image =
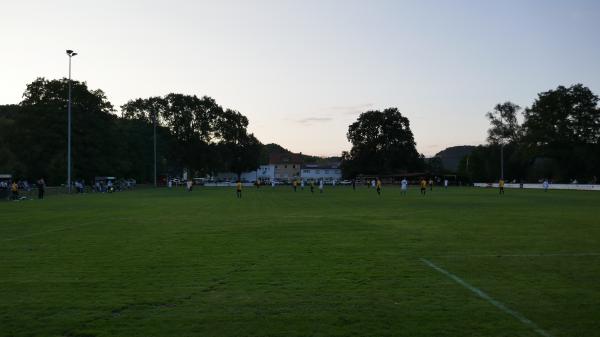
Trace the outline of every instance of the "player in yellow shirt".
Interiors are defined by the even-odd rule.
[[[502,179],[500,179],[499,182],[499,194],[503,195],[504,193],[505,181]]]
[[[242,196],[242,184],[240,180],[238,180],[236,184],[236,194],[237,198],[241,198]]]
[[[293,184],[292,182],[294,192],[298,191],[297,190],[297,180],[293,180]]]
[[[376,186],[376,190],[378,195],[382,194],[381,193],[382,183],[380,179],[378,178],[377,177]]]
[[[421,192],[422,195],[425,195],[426,194],[427,182],[423,177],[420,182]]]

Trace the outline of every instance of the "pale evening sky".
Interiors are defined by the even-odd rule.
[[[63,1],[0,0],[0,104],[18,103],[26,84],[41,76],[49,78],[66,77],[68,60],[64,50],[72,49],[80,54],[73,59],[73,79],[87,82],[91,89],[102,88],[116,108],[130,99],[165,94],[172,92],[212,96],[222,106],[240,111],[249,118],[251,131],[264,143],[275,142],[294,151],[318,155],[337,155],[350,148],[345,136],[348,127],[363,110],[398,107],[410,120],[419,151],[429,156],[448,146],[484,143],[488,124],[484,114],[499,102],[510,100],[522,106],[530,106],[537,93],[563,85],[582,83],[600,94],[600,1],[476,1],[191,1]]]

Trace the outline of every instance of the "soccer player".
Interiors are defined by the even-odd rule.
[[[323,179],[321,179],[319,183],[319,187],[320,193],[323,193],[324,183]]]
[[[499,182],[499,194],[503,195],[504,194],[504,190],[505,182],[503,179],[500,179]]]
[[[408,183],[406,179],[407,178],[403,178],[401,182],[401,195],[406,195],[407,191]]]
[[[434,190],[433,189],[434,181],[431,177],[429,181],[430,191]]]
[[[352,182],[352,186],[353,190],[356,190],[356,179],[353,179]]]
[[[192,180],[187,180],[186,185],[187,183],[187,188],[188,192],[191,192],[193,188],[193,184]]]
[[[294,179],[292,185],[293,185],[293,189],[295,193],[297,190],[297,180]]]
[[[426,194],[427,182],[423,177],[420,182],[421,192],[422,195],[425,195]]]
[[[311,193],[315,194],[314,193],[314,180],[311,180],[310,183],[310,189]]]
[[[236,194],[237,198],[242,198],[242,184],[240,180],[238,180],[236,184]]]
[[[549,187],[549,183],[547,179],[545,179],[543,183],[543,186],[544,192],[548,192],[547,191]]]
[[[305,182],[303,178],[301,181],[301,190],[303,190],[305,186]]]
[[[444,182],[444,188],[447,189],[448,187],[448,179],[445,179]]]
[[[381,181],[378,177],[377,179],[376,184],[376,189],[377,193],[380,197],[381,194],[381,191],[382,185]]]
[[[11,184],[12,199],[14,200],[18,200],[19,198],[19,189],[18,185],[16,181],[13,181],[12,186]]]

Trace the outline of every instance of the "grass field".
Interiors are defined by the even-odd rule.
[[[0,202],[0,336],[473,336],[574,336],[591,337],[600,335],[600,192],[509,190],[502,197],[494,190],[467,188],[438,189],[422,197],[414,187],[407,196],[400,196],[399,188],[385,187],[380,198],[371,189],[329,188],[322,194],[278,188],[245,189],[243,199],[237,200],[233,188],[197,189],[193,192],[163,189],[95,195],[54,196],[42,201]]]

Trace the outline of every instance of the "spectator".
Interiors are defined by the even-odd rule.
[[[44,198],[45,188],[45,182],[43,178],[41,178],[37,181],[38,195],[38,199],[42,199]]]

